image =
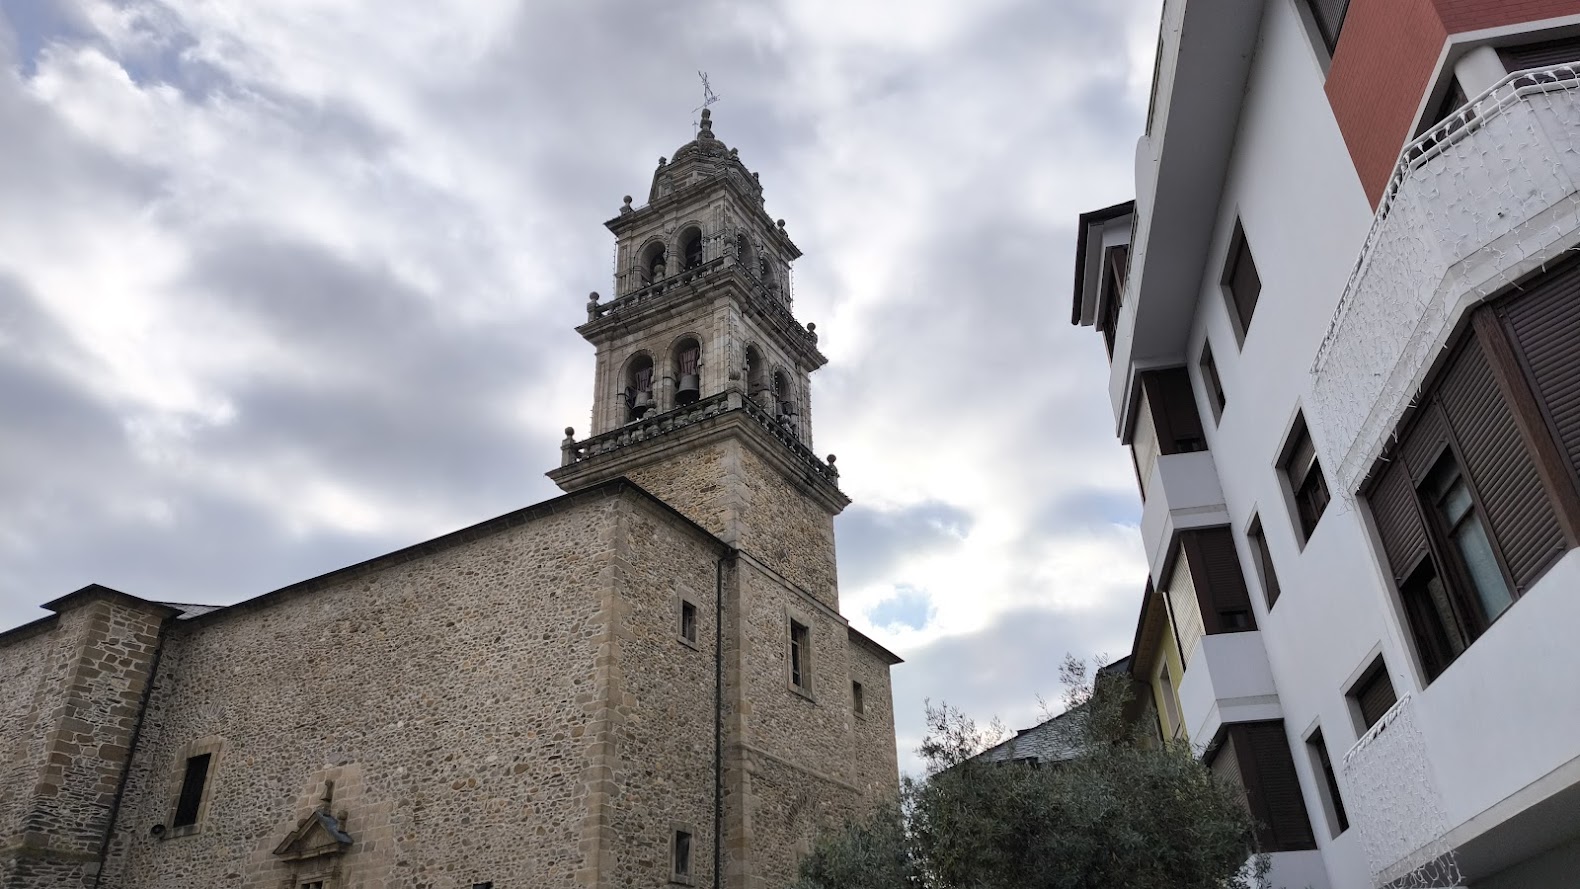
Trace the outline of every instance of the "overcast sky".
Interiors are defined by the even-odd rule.
[[[691,139],[704,68],[720,97],[714,130],[762,179],[769,209],[806,253],[794,268],[797,316],[816,323],[830,365],[813,376],[818,453],[838,453],[842,487],[856,502],[837,520],[843,612],[909,661],[894,672],[902,762],[918,742],[924,697],[1020,728],[1039,721],[1038,695],[1055,702],[1062,654],[1127,654],[1145,575],[1134,474],[1114,437],[1100,337],[1068,324],[1076,214],[1131,197],[1133,147],[1144,120],[1159,14],[1159,0],[785,0],[781,2],[461,0],[0,0],[0,628],[43,616],[37,605],[94,581],[154,600],[230,603],[559,494],[542,473],[558,463],[562,427],[587,428],[593,350],[575,334],[589,290],[611,293],[613,237],[602,227],[626,194],[645,195],[656,160]]]

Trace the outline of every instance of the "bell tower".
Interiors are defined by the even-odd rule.
[[[801,255],[780,221],[766,214],[762,186],[733,150],[714,136],[710,111],[704,108],[696,138],[658,162],[645,205],[635,206],[630,195],[607,226],[618,240],[613,297],[606,301],[593,292],[579,333],[597,349],[590,436],[578,440],[570,428],[562,445],[562,465],[548,474],[563,490],[572,491],[617,476],[627,476],[706,528],[837,608],[832,520],[849,502],[839,489],[832,455],[825,461],[813,453],[809,376],[828,361],[818,349],[815,325],[801,325],[792,312],[789,265]]]

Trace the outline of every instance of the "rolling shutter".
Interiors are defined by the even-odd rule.
[[[1235,789],[1241,801],[1249,811],[1250,806],[1234,740],[1235,732],[1230,731],[1223,739],[1210,765],[1210,769],[1218,780]]]
[[[1334,52],[1350,0],[1308,0],[1308,4],[1330,55]]]
[[[1388,562],[1390,573],[1397,585],[1401,585],[1428,552],[1427,531],[1422,519],[1414,486],[1402,455],[1396,454],[1393,462],[1382,472],[1367,498]]]
[[[1355,689],[1354,696],[1361,712],[1364,725],[1369,729],[1376,724],[1397,700],[1389,675],[1384,666],[1380,663],[1370,676]]]
[[[1171,612],[1174,618],[1181,654],[1181,662],[1187,669],[1206,631],[1202,614],[1189,564],[1189,558],[1176,556],[1166,592]]]
[[[1253,812],[1266,825],[1258,835],[1263,842],[1263,851],[1289,851],[1315,848],[1315,841],[1282,722],[1241,723],[1243,750],[1241,765],[1247,776],[1247,789]]]
[[[1542,67],[1580,60],[1580,36],[1563,39],[1519,46],[1502,47],[1498,49],[1498,54],[1506,69],[1511,72]]]
[[[1469,336],[1449,365],[1439,385],[1438,399],[1458,445],[1463,467],[1471,481],[1517,590],[1522,592],[1566,549],[1566,540],[1531,455],[1526,448],[1510,408],[1504,400],[1479,341]]]
[[[1256,629],[1249,592],[1230,530],[1222,527],[1183,532],[1181,536],[1186,557],[1190,562],[1206,632],[1213,633]],[[1250,625],[1242,627],[1227,627],[1218,618],[1223,611],[1243,611]]]
[[[1523,356],[1527,371],[1550,424],[1573,472],[1580,471],[1580,262],[1570,262],[1499,305],[1497,310],[1518,350]]]

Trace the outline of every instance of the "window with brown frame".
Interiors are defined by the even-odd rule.
[[[1145,405],[1151,413],[1152,426],[1156,433],[1159,454],[1173,454],[1205,451],[1207,446],[1188,372],[1183,366],[1159,370],[1147,371],[1140,375],[1140,383],[1146,396]]]
[[[1288,483],[1301,544],[1306,542],[1314,531],[1330,500],[1329,490],[1303,415],[1298,413],[1279,465]]]
[[[1229,297],[1232,318],[1237,338],[1242,344],[1249,329],[1262,287],[1258,271],[1243,230],[1241,222],[1237,220],[1232,235],[1221,283]]]
[[[1353,704],[1353,711],[1357,718],[1357,732],[1362,735],[1376,724],[1398,700],[1383,658],[1380,654],[1346,695]]]
[[[1475,310],[1415,399],[1417,406],[1396,431],[1396,442],[1363,487],[1427,682],[1435,679],[1527,591],[1576,540],[1580,511],[1575,472],[1580,456],[1580,336],[1580,263],[1570,262],[1520,283],[1514,294]]]
[[[1220,527],[1182,531],[1179,535],[1180,556],[1189,572],[1189,585],[1194,601],[1186,606],[1189,611],[1192,605],[1200,614],[1200,630],[1205,635],[1256,630],[1257,626],[1248,590],[1230,529]],[[1171,601],[1177,603],[1181,597],[1174,595]],[[1185,591],[1171,589],[1171,595]]]
[[[1258,851],[1267,853],[1316,849],[1316,844],[1282,721],[1236,723],[1223,726],[1219,740],[1208,755],[1207,764],[1220,780],[1240,790],[1255,823],[1255,838]]]
[[[1271,610],[1279,597],[1281,589],[1275,568],[1267,544],[1259,515],[1253,515],[1251,522],[1245,534],[1252,554],[1254,568],[1263,589],[1268,609]]]
[[[1205,341],[1198,363],[1204,387],[1215,423],[1221,419],[1222,413],[1226,406],[1226,397],[1212,352],[1210,341]]]
[[[1333,768],[1322,731],[1319,727],[1307,739],[1306,743],[1313,770],[1320,779],[1319,789],[1325,814],[1329,821],[1330,836],[1336,837],[1348,829],[1349,823],[1337,777]]]
[[[1128,256],[1128,247],[1123,244],[1105,250],[1100,290],[1098,296],[1100,306],[1098,327],[1103,336],[1108,355],[1112,359],[1116,338],[1119,314],[1121,309]]]

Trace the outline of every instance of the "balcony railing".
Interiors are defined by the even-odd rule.
[[[1368,858],[1375,886],[1428,887],[1455,887],[1461,884],[1456,855],[1446,838],[1449,826],[1429,752],[1416,721],[1414,701],[1407,693],[1345,754],[1343,764],[1348,812]]]
[[[578,442],[568,437],[562,444],[562,466],[569,466],[588,459],[611,453],[631,445],[651,440],[732,411],[739,411],[754,421],[788,449],[797,463],[813,474],[837,486],[839,476],[832,455],[826,463],[801,441],[795,428],[776,417],[737,390],[728,390],[687,405],[632,421],[617,429]]]
[[[753,305],[763,310],[780,330],[815,350],[818,339],[815,325],[802,326],[795,318],[785,295],[779,290],[770,287],[730,255],[723,255],[639,288],[606,303],[600,303],[595,299],[588,303],[588,323],[672,297],[679,291],[688,290],[697,285],[732,276],[742,285]]]
[[[1574,244],[1580,224],[1580,82],[1575,65],[1562,65],[1511,74],[1406,146],[1381,201],[1360,255],[1313,366],[1312,429],[1328,454],[1336,455],[1335,476],[1342,495],[1352,496],[1395,427],[1449,333],[1463,311]]]

